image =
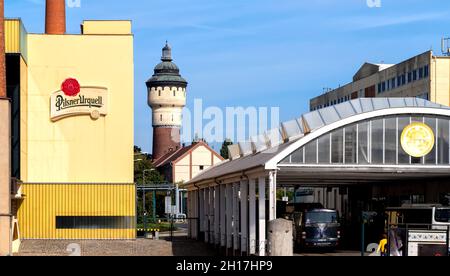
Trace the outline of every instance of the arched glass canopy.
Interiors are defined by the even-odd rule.
[[[295,164],[299,165],[303,164],[307,165],[320,164],[340,165],[344,164],[353,165],[450,165],[450,150],[449,146],[450,128],[450,121],[448,117],[415,114],[413,115],[405,115],[378,117],[368,119],[339,128],[321,136],[295,151],[279,163],[283,165]],[[421,158],[414,158],[407,154],[403,148],[400,141],[401,135],[404,129],[409,125],[415,122],[426,123],[434,132],[436,141],[433,148],[430,153]]]

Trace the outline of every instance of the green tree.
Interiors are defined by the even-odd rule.
[[[144,173],[145,175],[145,184],[160,184],[165,182],[163,177],[156,169],[153,165],[152,160],[152,156],[146,153],[142,152],[141,148],[137,146],[134,146],[134,182],[138,185],[142,185],[144,182]],[[137,195],[137,221],[140,226],[143,222],[143,194],[141,190]],[[150,218],[153,211],[153,192],[147,192],[145,198],[146,196],[146,210],[148,218],[148,222],[150,222]],[[156,210],[159,210],[165,206],[158,206],[164,203],[164,196],[158,193],[156,194],[157,200],[157,206]]]
[[[153,165],[151,158],[151,155],[142,152],[141,148],[134,146],[134,179],[135,183],[139,185],[143,184],[144,172],[145,170],[145,182],[155,184],[164,183],[164,178],[156,169]]]
[[[231,139],[226,139],[223,143],[220,151],[220,155],[225,159],[229,159],[229,157],[228,146],[233,145],[233,143]]]

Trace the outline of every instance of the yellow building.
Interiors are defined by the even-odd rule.
[[[6,40],[8,79],[8,93],[12,101],[13,158],[12,175],[23,183],[12,192],[17,194],[15,203],[17,214],[18,233],[22,239],[135,239],[135,188],[133,177],[133,157],[134,131],[133,102],[134,85],[133,40],[130,21],[84,21],[79,35],[65,34],[28,34],[19,19],[13,19],[6,22]]]

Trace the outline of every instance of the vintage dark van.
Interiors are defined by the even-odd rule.
[[[341,237],[339,218],[339,213],[335,210],[320,208],[305,208],[307,209],[296,210],[292,215],[294,226],[294,240],[297,247],[301,249],[308,248],[325,248],[333,250],[338,247]]]

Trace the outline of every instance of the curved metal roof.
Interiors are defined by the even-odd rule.
[[[228,160],[208,169],[187,183],[192,184],[212,179],[214,179],[260,167],[268,170],[275,169],[278,163],[294,151],[317,137],[335,129],[355,122],[375,117],[399,114],[430,114],[450,116],[450,107],[445,106],[421,99],[415,98],[363,98],[353,100],[340,104],[304,114],[298,119],[283,123],[281,129],[284,143],[270,148],[270,137],[266,134],[267,147],[263,148],[258,146],[264,150],[257,151],[258,148],[254,141],[253,152],[246,151],[240,153],[240,157],[232,160]],[[244,146],[249,142],[243,142],[239,148],[249,148]]]

